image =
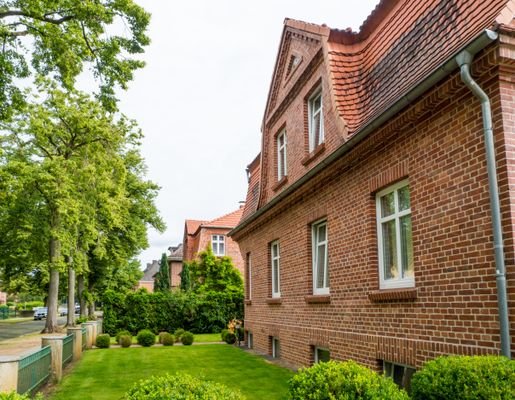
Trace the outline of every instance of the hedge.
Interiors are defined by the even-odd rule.
[[[437,400],[441,399],[464,400],[508,400],[515,399],[515,362],[504,357],[494,356],[444,356],[428,362],[422,369],[414,374],[411,383],[411,395],[413,400]]]
[[[168,375],[161,376],[155,376],[143,381],[141,381],[131,388],[125,395],[124,400],[205,400],[209,399],[218,400],[245,400],[245,397],[238,392],[230,389],[220,384],[201,380],[185,374]]]
[[[150,329],[156,334],[161,331],[173,332],[179,328],[183,328],[194,333],[207,333],[218,332],[226,326],[231,319],[243,317],[243,294],[234,292],[209,292],[205,293],[183,292],[178,291],[149,293],[143,290],[134,293],[122,294],[107,290],[103,297],[103,327],[105,332],[113,335],[124,328],[134,335],[142,329]]]

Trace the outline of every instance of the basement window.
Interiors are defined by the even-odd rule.
[[[413,375],[416,371],[415,368],[408,366],[394,363],[386,361],[383,361],[383,371],[385,376],[390,378],[400,387],[405,389],[408,393],[410,389],[411,379]]]

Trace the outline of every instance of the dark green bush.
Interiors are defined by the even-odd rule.
[[[162,340],[161,343],[165,346],[170,346],[174,345],[175,339],[174,335],[173,335],[169,333],[164,333],[161,340]]]
[[[168,334],[168,332],[163,332],[165,331],[161,332],[158,335],[158,343],[161,344],[162,344],[162,337],[166,334]]]
[[[109,348],[110,346],[110,338],[109,334],[101,334],[97,336],[95,344],[97,348]]]
[[[245,397],[238,392],[227,388],[221,384],[200,380],[185,374],[177,374],[175,375],[154,376],[149,379],[141,381],[132,387],[125,395],[124,400],[222,400],[245,400]]]
[[[225,341],[225,338],[226,334],[230,332],[228,329],[222,329],[221,332],[221,337],[222,341]]]
[[[194,340],[194,335],[190,332],[186,331],[182,334],[181,339],[181,341],[183,345],[192,345],[192,344]]]
[[[121,335],[118,342],[119,343],[121,347],[126,348],[130,347],[132,344],[132,336],[130,335]]]
[[[145,329],[138,332],[137,337],[137,341],[140,345],[145,347],[149,347],[155,344],[155,340],[156,340],[155,334],[151,331],[147,329]]]
[[[126,330],[122,330],[117,332],[115,338],[116,342],[120,344],[120,340],[121,336],[131,336],[132,338],[132,334],[128,331]]]
[[[331,361],[323,363],[318,363],[309,368],[301,369],[289,382],[290,400],[324,400],[335,399],[356,400],[360,399],[373,400],[408,400],[409,398],[406,392],[398,388],[392,380],[378,374],[371,370],[352,361],[340,362]]]
[[[181,338],[185,331],[183,328],[179,328],[175,330],[174,335],[175,338],[177,342],[180,342],[181,340]]]
[[[414,374],[411,383],[411,395],[414,400],[434,400],[441,399],[464,400],[510,400],[515,399],[515,362],[499,356],[444,356],[428,362],[422,369]]]
[[[234,344],[236,341],[236,335],[233,333],[229,331],[225,334],[225,339],[224,339],[227,344]]]

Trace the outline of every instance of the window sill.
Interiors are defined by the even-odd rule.
[[[245,305],[252,305],[252,300],[248,299],[245,300]]]
[[[301,160],[301,164],[305,166],[309,164],[325,151],[325,143],[321,143],[321,144],[317,146],[314,150]]]
[[[414,301],[417,297],[417,288],[406,288],[402,289],[389,289],[372,291],[368,293],[369,300],[372,302],[385,302],[403,300],[409,300]]]
[[[309,295],[305,296],[305,299],[306,303],[311,304],[329,304],[330,302],[330,295],[328,294],[326,295]]]
[[[279,298],[268,298],[266,299],[266,303],[270,305],[280,305],[282,302],[282,298],[278,297]]]
[[[276,191],[285,185],[288,181],[288,176],[284,176],[281,180],[276,183],[272,188],[273,191]]]

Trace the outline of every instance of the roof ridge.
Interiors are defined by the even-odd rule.
[[[207,226],[211,225],[215,222],[219,220],[223,219],[230,216],[243,211],[243,207],[238,208],[238,209],[231,212],[225,214],[210,221],[205,222],[202,226]]]
[[[318,24],[307,22],[300,20],[289,18],[285,18],[284,22],[284,26],[305,31],[309,33],[325,36],[328,36],[331,30],[326,24]]]

